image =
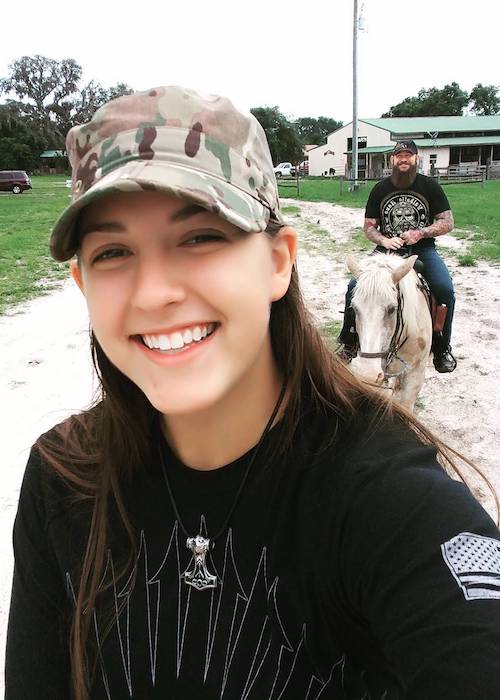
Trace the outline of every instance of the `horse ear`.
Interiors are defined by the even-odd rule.
[[[418,257],[417,255],[413,255],[408,258],[397,268],[392,272],[392,280],[394,284],[398,284],[403,277],[413,268],[416,261]]]
[[[349,255],[346,259],[346,264],[348,269],[355,278],[359,278],[362,271],[357,261],[353,255]]]

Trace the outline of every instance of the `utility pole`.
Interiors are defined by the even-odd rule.
[[[357,86],[357,42],[358,20],[358,0],[353,0],[354,5],[353,24],[353,109],[352,132],[352,166],[351,170],[352,178],[352,191],[358,190],[358,136],[358,121]]]

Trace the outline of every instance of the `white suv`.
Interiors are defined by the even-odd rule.
[[[277,178],[289,176],[295,176],[295,167],[289,162],[281,163],[274,168],[274,172]]]

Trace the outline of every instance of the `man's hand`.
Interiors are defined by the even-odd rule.
[[[383,236],[380,242],[382,246],[389,250],[397,250],[404,246],[405,244],[402,238],[397,236],[390,238]]]
[[[406,244],[411,245],[416,243],[424,237],[421,231],[416,229],[410,229],[400,234],[400,236]]]

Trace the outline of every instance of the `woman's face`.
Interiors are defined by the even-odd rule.
[[[205,410],[221,401],[229,394],[266,381],[275,371],[269,336],[270,303],[282,297],[288,288],[296,243],[294,230],[283,228],[274,240],[263,233],[246,234],[216,215],[180,199],[156,192],[113,193],[86,208],[79,221],[82,240],[78,265],[73,260],[72,273],[86,297],[93,332],[107,357],[142,390],[156,409],[167,415],[187,414]]]

